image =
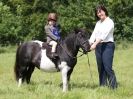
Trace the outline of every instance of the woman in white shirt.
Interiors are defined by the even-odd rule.
[[[90,44],[91,44],[91,48],[89,49],[94,50],[95,48],[95,52],[97,63],[99,75],[99,80],[100,86],[108,86],[113,89],[116,88],[117,88],[117,83],[115,74],[112,68],[114,52],[115,48],[113,33],[114,31],[114,22],[108,17],[108,13],[106,8],[102,5],[98,5],[96,9],[95,14],[98,20],[96,24],[93,32],[89,40]]]

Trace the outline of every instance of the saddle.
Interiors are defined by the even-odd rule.
[[[48,57],[53,60],[56,60],[58,58],[58,54],[56,53],[57,54],[53,56],[52,54],[54,54],[50,51],[52,50],[52,46],[47,43],[44,42],[42,45],[42,49],[46,49],[46,53],[47,57]],[[57,46],[58,46],[58,45],[57,44]]]

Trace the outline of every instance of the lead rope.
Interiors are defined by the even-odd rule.
[[[90,81],[91,79],[94,86],[94,82],[91,69],[90,67],[90,63],[88,53],[87,54],[88,64],[90,75],[91,76]]]

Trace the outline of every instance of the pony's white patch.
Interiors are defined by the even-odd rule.
[[[42,47],[43,42],[38,40],[33,40],[35,41],[31,41],[37,43]]]
[[[67,66],[67,63],[63,61],[62,61],[60,65],[59,64],[59,69],[62,70],[63,68],[63,67]]]
[[[40,68],[40,69],[46,72],[57,72],[56,66],[55,65],[46,55],[46,49],[40,51],[42,51],[41,57]]]
[[[70,69],[70,66],[69,68],[66,62],[61,62],[61,65],[58,67],[61,68],[62,77],[63,83],[63,92],[66,92],[68,89],[68,85],[67,74]]]
[[[20,87],[22,83],[22,78],[19,78],[18,83],[18,87]]]

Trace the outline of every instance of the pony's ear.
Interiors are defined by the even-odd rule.
[[[76,27],[75,27],[74,29],[74,33],[77,34],[78,33],[82,31],[78,28]]]

